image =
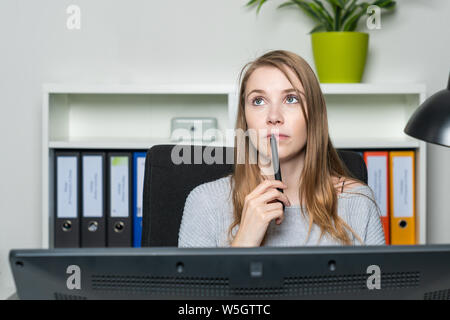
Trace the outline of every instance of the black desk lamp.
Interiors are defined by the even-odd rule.
[[[444,146],[450,147],[450,75],[447,88],[434,94],[425,101],[422,104],[414,113],[409,120],[404,130],[405,133],[413,137],[427,142]]]

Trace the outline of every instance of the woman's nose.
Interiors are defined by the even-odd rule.
[[[267,123],[273,124],[277,124],[285,122],[284,121],[283,116],[280,109],[280,106],[274,105],[273,105],[269,107],[269,108],[267,116]]]

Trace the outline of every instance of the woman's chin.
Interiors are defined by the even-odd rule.
[[[290,154],[279,154],[279,162],[283,162],[290,159],[293,156]]]

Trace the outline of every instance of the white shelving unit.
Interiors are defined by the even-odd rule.
[[[52,216],[53,212],[52,181],[53,170],[51,158],[55,149],[147,149],[156,144],[170,144],[170,121],[172,117],[216,117],[218,121],[218,129],[224,133],[228,129],[233,129],[237,112],[237,99],[236,88],[232,85],[211,85],[207,84],[191,85],[95,85],[45,84],[43,88],[42,151],[43,156],[42,205],[42,248],[52,247]],[[330,136],[336,148],[345,149],[368,149],[393,150],[410,149],[416,151],[416,225],[418,244],[425,244],[426,238],[426,143],[405,136],[403,129],[414,111],[426,97],[426,89],[424,84],[323,84],[322,88],[327,104]],[[232,145],[232,141],[224,140],[216,141],[215,145]]]

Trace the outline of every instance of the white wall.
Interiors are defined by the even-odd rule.
[[[244,7],[247,0],[206,0],[184,1],[126,0],[121,1],[103,0],[1,0],[0,5],[0,202],[0,299],[15,291],[8,264],[9,249],[39,247],[41,240],[41,84],[46,82],[133,83],[157,82],[168,83],[231,83],[236,81],[238,72],[245,62],[271,49],[286,49],[298,53],[313,65],[309,32],[313,25],[307,17],[293,9],[275,10],[280,0],[273,0],[264,6],[259,16]],[[450,0],[398,0],[398,12],[383,17],[381,30],[370,31],[370,50],[364,82],[426,82],[429,94],[446,87],[450,69]],[[428,145],[428,243],[450,243],[450,211],[449,207],[450,175],[450,149]],[[81,31],[69,31],[66,27],[66,8],[72,3],[80,6],[82,16]]]

